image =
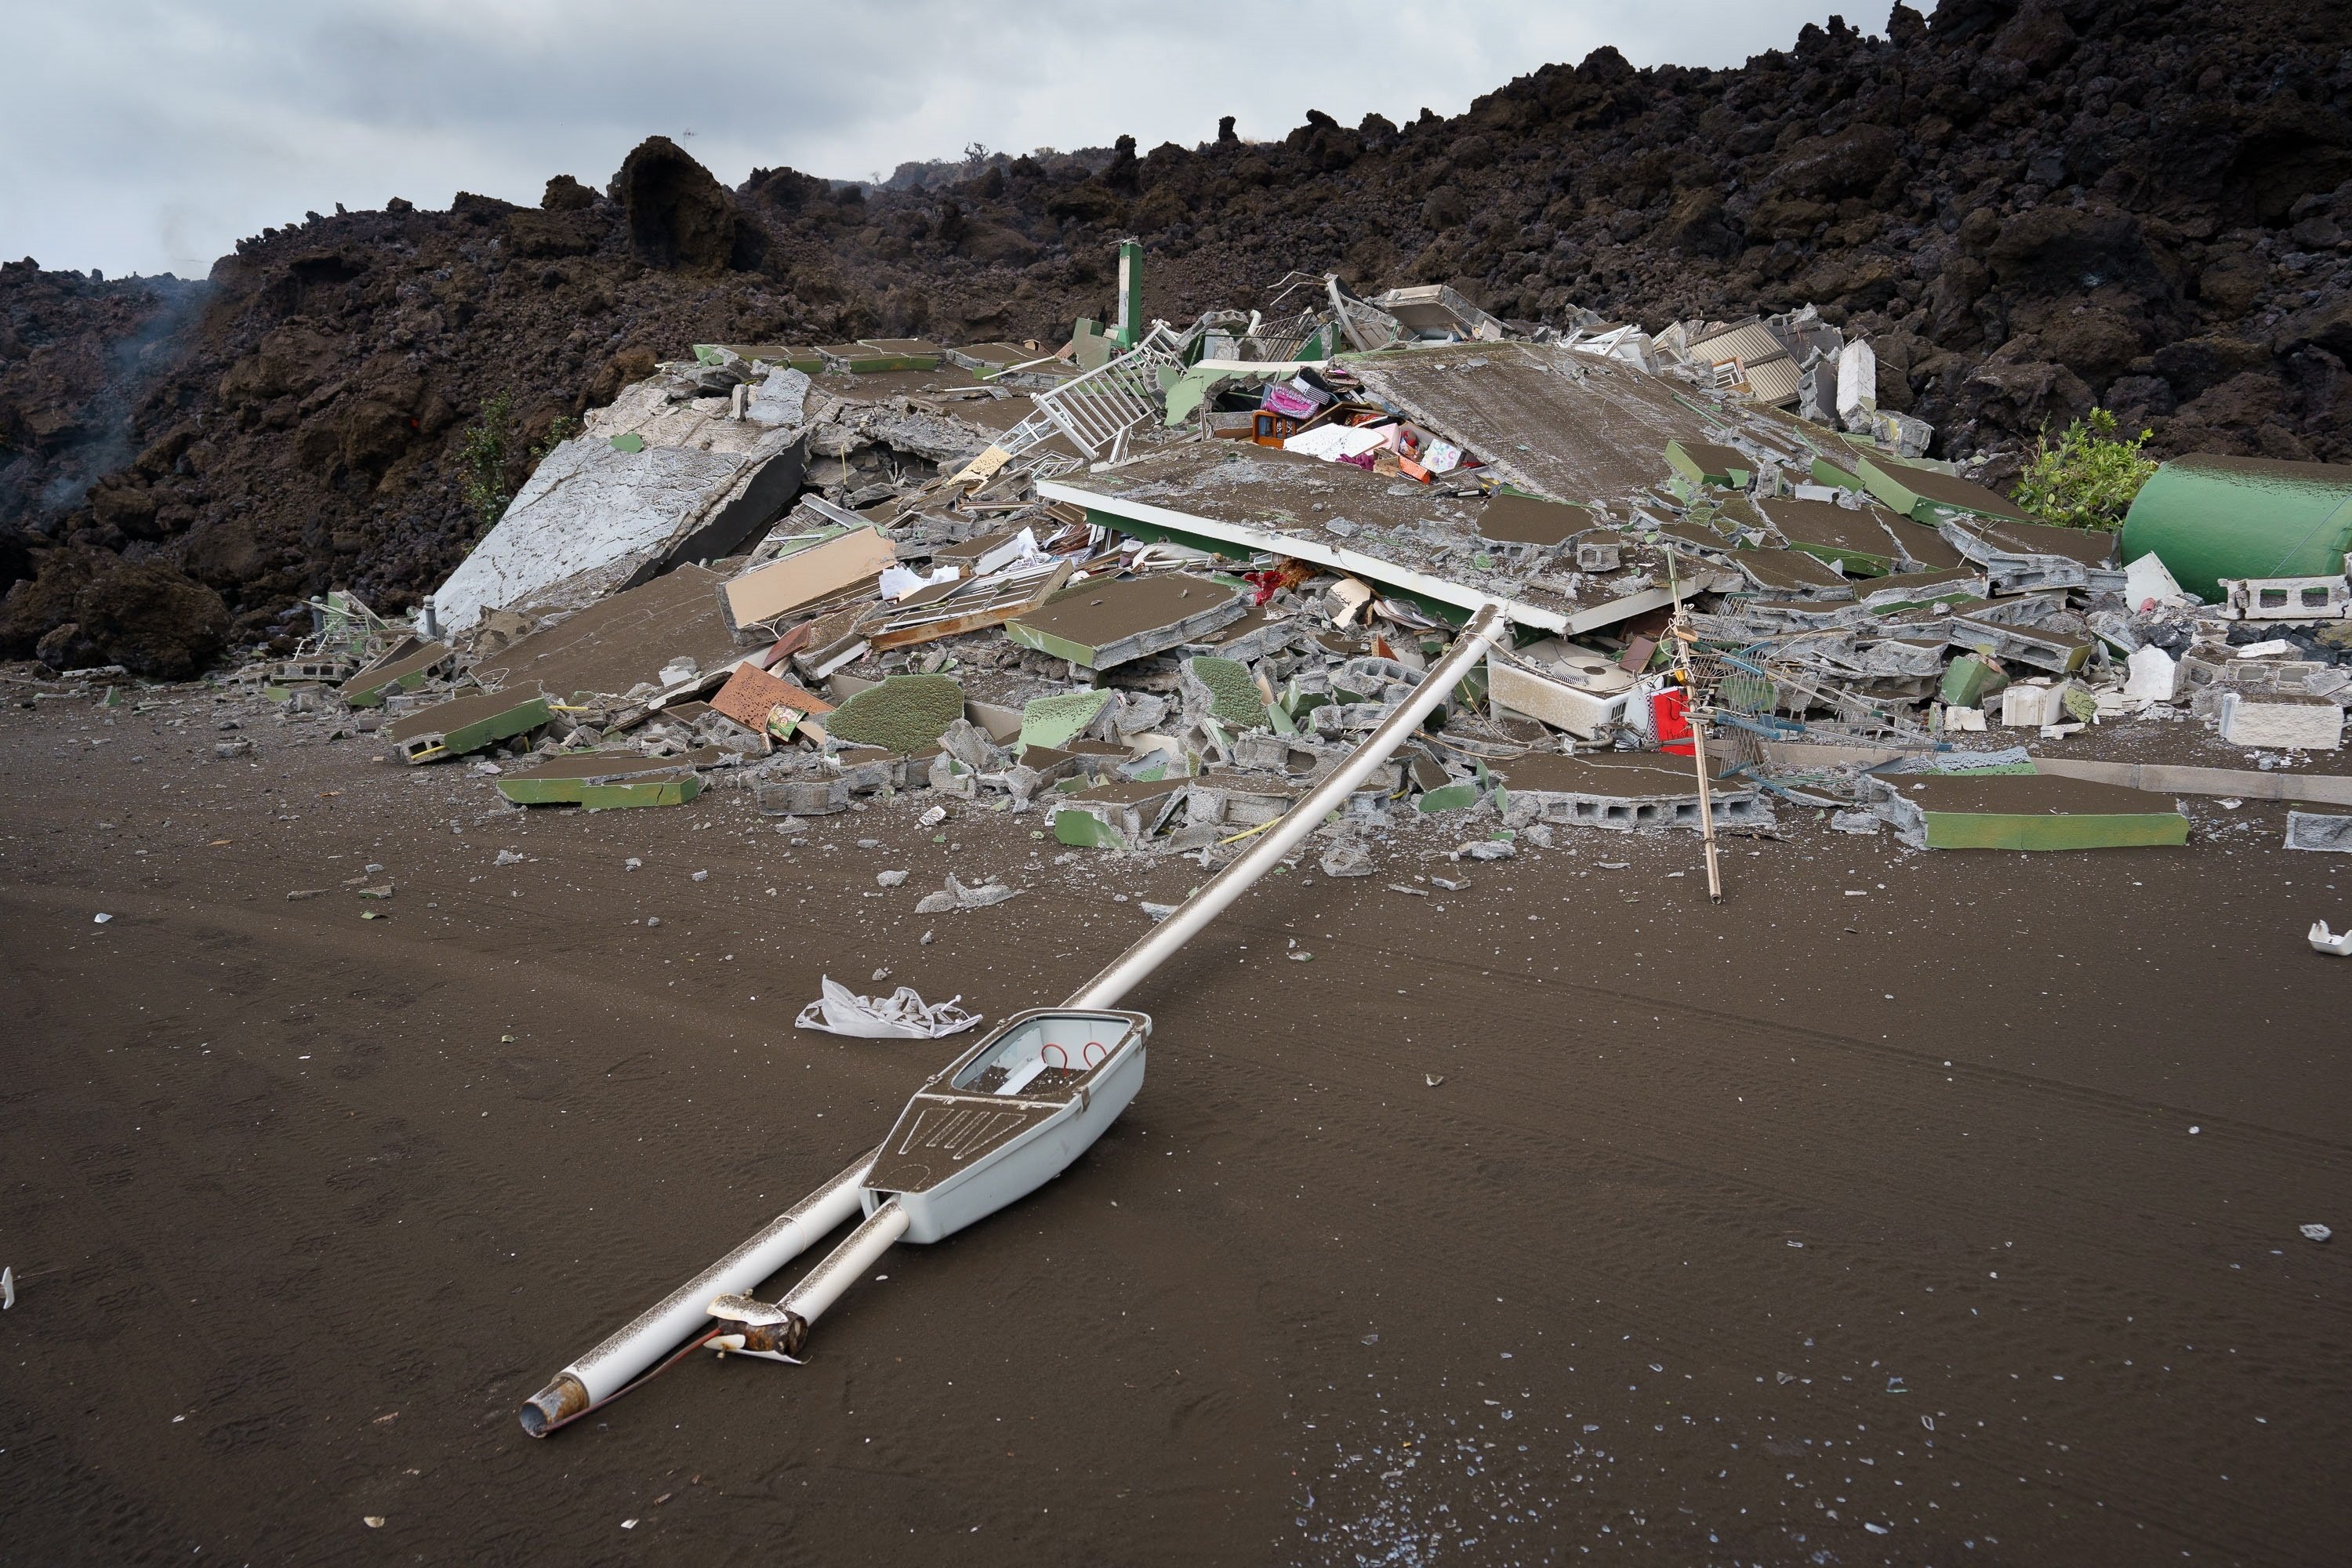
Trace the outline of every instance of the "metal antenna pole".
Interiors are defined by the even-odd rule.
[[[1693,744],[1710,902],[1720,902],[1721,895],[1717,847],[1712,814],[1711,789],[1703,730],[1706,714],[1699,705],[1687,654],[1694,637],[1687,621],[1684,599],[1680,592],[1673,546],[1669,543],[1666,550],[1674,609],[1668,634],[1675,642],[1675,657],[1685,700],[1685,717]]]

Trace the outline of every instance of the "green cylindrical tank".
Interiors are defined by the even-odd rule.
[[[2332,575],[2345,572],[2347,551],[2352,551],[2352,467],[2197,454],[2168,460],[2146,482],[2129,509],[2120,539],[2120,557],[2126,563],[2153,552],[2183,588],[2212,604],[2221,599],[2219,578]]]

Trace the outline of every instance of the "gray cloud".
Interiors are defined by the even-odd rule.
[[[783,164],[835,177],[868,177],[907,160],[956,156],[971,141],[1013,151],[1103,144],[1129,132],[1143,145],[1200,142],[1231,112],[1245,135],[1281,136],[1315,107],[1351,124],[1374,110],[1402,121],[1425,106],[1448,115],[1514,77],[1611,43],[1637,64],[1728,65],[1790,41],[1824,0],[1579,0],[1542,5],[1429,0],[1408,8],[1210,0],[1147,9],[1066,0],[911,0],[866,6],[709,0],[686,7],[613,0],[117,0],[100,7],[49,0],[14,16],[12,89],[0,97],[0,142],[16,152],[0,169],[0,257],[35,256],[46,266],[200,275],[239,237],[341,203],[374,208],[394,195],[438,207],[462,188],[528,204],[553,173],[601,184],[646,134],[671,134],[731,184],[754,167]]]

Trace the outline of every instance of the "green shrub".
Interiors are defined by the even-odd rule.
[[[503,392],[483,404],[478,422],[464,432],[459,454],[465,501],[478,518],[478,539],[495,526],[512,496],[506,480],[506,468],[515,432],[511,401]]]
[[[2086,417],[2072,423],[2053,444],[2044,431],[2011,498],[2021,509],[2044,521],[2057,525],[2104,531],[2119,530],[2130,503],[2158,465],[2140,452],[2152,432],[2144,428],[2135,439],[2118,439],[2116,415],[2095,406]]]

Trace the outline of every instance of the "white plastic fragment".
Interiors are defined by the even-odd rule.
[[[865,1038],[937,1038],[958,1033],[981,1022],[982,1016],[960,1008],[961,994],[943,1003],[927,1005],[911,987],[900,986],[889,997],[878,999],[859,995],[826,977],[821,977],[822,998],[806,1005],[795,1021],[797,1027]]]
[[[0,1310],[12,1310],[16,1297],[12,1268],[0,1268]],[[2306,1235],[2315,1227],[2305,1226]],[[2324,1236],[2315,1239],[2325,1239]]]
[[[944,890],[927,895],[917,904],[917,912],[928,914],[980,909],[1002,902],[1015,896],[1018,890],[1000,882],[993,882],[976,887],[967,887],[950,874]]]
[[[2315,1243],[2325,1243],[2332,1237],[2332,1229],[2326,1225],[2314,1223],[2302,1225],[2298,1230],[2304,1237]]]
[[[113,917],[110,913],[101,912],[93,915],[94,923],[102,925],[110,922]]]
[[[2307,934],[2310,944],[2316,951],[2341,956],[2352,956],[2352,928],[2341,933],[2333,932],[2325,920],[2314,922]]]

